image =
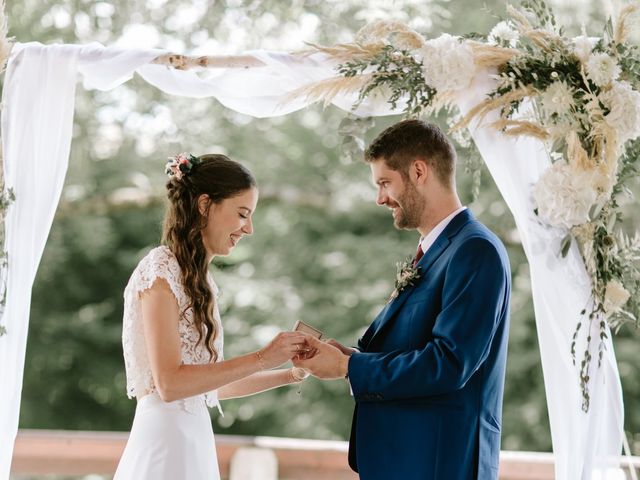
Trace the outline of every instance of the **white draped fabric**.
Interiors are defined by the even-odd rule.
[[[8,478],[13,445],[18,425],[19,410],[32,286],[62,188],[67,166],[72,133],[77,64],[77,49],[62,46],[49,49],[25,49],[12,59],[12,68],[7,71],[3,90],[2,135],[5,183],[7,187],[13,188],[19,198],[8,211],[5,221],[7,251],[10,264],[7,274],[7,297],[3,320],[8,333],[0,339],[0,479]]]
[[[148,63],[162,52],[157,50],[126,50],[93,44],[86,46],[15,44],[8,67],[3,96],[2,133],[6,188],[14,188],[17,197],[6,218],[7,241],[6,246],[9,255],[8,292],[4,321],[9,333],[0,339],[0,391],[0,479],[8,476],[18,420],[32,285],[60,195],[67,167],[72,131],[75,84],[79,72],[86,87],[107,90],[127,81],[136,72],[149,82],[167,93],[197,98],[213,96],[228,108],[256,117],[283,115],[305,107],[309,102],[303,98],[290,101],[289,94],[299,87],[334,75],[333,66],[322,53],[300,59],[285,53],[258,51],[248,53],[265,63],[266,67],[199,72],[180,71]],[[529,139],[510,139],[484,126],[473,130],[474,139],[514,217],[530,264],[533,295],[556,464],[556,478],[564,480],[603,478],[595,473],[608,466],[617,466],[622,443],[623,427],[622,393],[612,344],[607,340],[602,368],[591,367],[591,407],[588,413],[582,412],[577,368],[572,365],[569,351],[573,330],[589,295],[589,280],[574,247],[565,261],[558,258],[560,231],[549,230],[536,222],[529,193],[531,186],[550,162],[540,142]],[[458,101],[464,112],[488,91],[490,78],[482,74]],[[356,113],[363,115],[386,115],[393,112],[385,102],[360,105]],[[349,111],[356,96],[339,96],[332,103]],[[597,342],[593,342],[592,357],[597,358]]]

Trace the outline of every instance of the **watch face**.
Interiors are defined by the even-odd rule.
[[[299,331],[313,336],[318,339],[322,339],[323,333],[319,330],[299,320],[294,324],[292,331]]]

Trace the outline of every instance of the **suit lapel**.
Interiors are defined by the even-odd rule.
[[[428,275],[429,270],[451,243],[451,239],[457,234],[464,225],[474,219],[469,209],[465,209],[453,218],[442,233],[438,237],[418,263],[417,267],[420,271],[420,277],[418,282],[423,282]],[[392,319],[396,318],[396,314],[415,289],[417,284],[402,291],[399,296],[386,305],[362,337],[362,344],[366,349],[386,326],[390,324]]]

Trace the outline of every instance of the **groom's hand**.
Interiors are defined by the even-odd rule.
[[[303,368],[318,378],[323,379],[330,379],[345,378],[348,370],[349,355],[343,353],[340,349],[320,340],[312,338],[307,338],[307,342],[313,350],[314,355],[311,357],[304,357],[298,356],[293,359],[293,364],[297,367]]]
[[[355,348],[345,346],[340,343],[334,339],[329,339],[325,342],[339,349],[342,353],[346,355],[350,355],[359,351]]]

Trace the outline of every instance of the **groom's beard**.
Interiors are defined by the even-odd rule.
[[[399,207],[398,214],[394,219],[394,226],[399,229],[415,229],[419,227],[421,218],[425,207],[424,202],[414,185],[407,181],[404,193],[396,200]]]

